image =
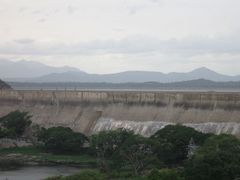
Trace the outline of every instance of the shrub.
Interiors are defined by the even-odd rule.
[[[187,180],[234,180],[240,178],[240,141],[235,137],[230,135],[226,135],[222,134],[224,135],[214,136],[209,138],[203,146],[199,148],[196,153],[192,157],[192,158],[187,161],[185,168],[185,175]]]
[[[26,112],[14,111],[1,118],[0,119],[0,124],[2,127],[1,132],[4,128],[5,134],[5,136],[10,137],[17,137],[22,136],[27,127],[29,127],[31,124],[32,123],[30,119],[31,119],[31,116]]]
[[[200,145],[211,135],[209,134],[205,134],[197,131],[192,128],[180,125],[169,125],[155,133],[151,138],[158,142],[158,144],[156,147],[155,152],[160,160],[167,164],[175,164],[182,163],[186,158],[187,160],[188,150],[188,146],[191,139],[193,139],[196,144],[196,145]]]
[[[42,128],[38,136],[38,139],[44,143],[44,148],[45,146],[46,150],[57,153],[76,152],[80,152],[81,148],[83,147],[84,143],[88,141],[88,138],[84,135],[80,133],[74,132],[69,128],[61,127],[53,127],[48,129]]]
[[[118,130],[107,131],[103,131],[91,136],[91,139],[90,144],[91,148],[95,153],[98,159],[99,164],[100,168],[104,171],[108,171],[109,169],[109,164],[107,160],[110,159],[114,159],[114,155],[119,149],[122,145],[129,137],[133,136],[133,132],[122,129],[116,129]]]

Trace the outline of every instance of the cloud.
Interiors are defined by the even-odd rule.
[[[20,7],[18,10],[19,13],[23,13],[27,11],[28,10],[30,9],[27,7]]]
[[[14,41],[14,43],[0,44],[0,54],[14,54],[37,55],[71,55],[84,54],[88,55],[103,54],[141,54],[150,53],[171,54],[175,54],[181,56],[196,56],[206,54],[222,54],[226,53],[231,54],[240,54],[240,38],[236,37],[206,38],[187,38],[180,40],[175,39],[163,40],[158,40],[160,39],[144,36],[136,36],[132,37],[124,38],[118,41],[114,40],[98,40],[87,42],[69,43],[71,44],[61,43],[55,43],[37,42],[31,39],[19,39]]]
[[[70,15],[71,14],[75,13],[78,9],[77,7],[69,5],[68,7],[67,5],[67,11]]]
[[[40,14],[44,12],[41,10],[34,10],[33,9],[32,14]]]
[[[137,5],[130,7],[129,8],[129,15],[134,15],[138,12],[145,9],[147,7],[143,5],[139,6],[141,5],[135,6]]]
[[[37,22],[42,23],[46,22],[47,19],[46,18],[42,18],[38,20],[37,21]]]
[[[30,44],[34,43],[35,40],[26,38],[24,39],[18,39],[13,41],[20,44]]]

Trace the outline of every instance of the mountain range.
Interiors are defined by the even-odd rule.
[[[0,77],[3,79],[30,79],[35,78],[49,74],[54,73],[58,73],[80,71],[76,68],[68,67],[69,66],[60,67],[56,67],[48,66],[44,64],[38,62],[28,61],[23,60],[14,62],[15,61],[11,61],[4,59],[0,59]]]
[[[18,61],[16,62],[5,60],[0,59],[0,76],[3,80],[7,81],[18,82],[77,82],[91,82],[97,83],[101,82],[110,83],[125,83],[132,82],[136,83],[149,82],[159,82],[164,83],[186,81],[200,79],[204,79],[219,82],[236,81],[240,81],[240,76],[231,76],[218,73],[209,69],[205,67],[202,67],[186,73],[178,73],[174,72],[165,74],[166,73],[147,71],[128,71],[119,73],[109,74],[90,74],[80,70],[76,68],[66,66],[62,67],[56,67],[48,66],[38,62],[26,61]]]

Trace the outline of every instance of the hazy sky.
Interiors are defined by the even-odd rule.
[[[41,62],[47,64],[57,66],[67,65],[77,67],[87,72],[102,73],[107,73],[131,70],[150,70],[166,72],[175,71],[188,71],[198,67],[204,66],[223,73],[232,74],[240,74],[240,0],[0,0],[0,59],[20,60],[22,59]]]

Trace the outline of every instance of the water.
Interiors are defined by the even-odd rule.
[[[41,180],[48,177],[55,176],[63,175],[64,176],[71,175],[80,171],[80,169],[79,168],[63,166],[53,166],[49,167],[41,166],[34,166],[32,167],[24,167],[20,169],[11,171],[0,171],[0,180]]]
[[[115,130],[119,128],[122,128],[132,130],[137,134],[140,134],[144,136],[148,137],[152,135],[158,131],[166,126],[175,123],[156,121],[148,121],[140,122],[125,120],[115,120],[111,118],[100,118],[93,129],[93,133],[109,130]],[[183,123],[184,127],[185,126],[191,127],[201,132],[206,133],[210,133],[219,134],[224,133],[236,135],[240,135],[240,123],[232,122],[221,122],[217,123],[213,122],[207,122],[205,123]]]

